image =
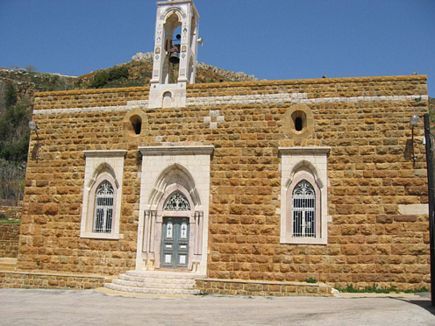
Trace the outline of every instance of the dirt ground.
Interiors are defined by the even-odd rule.
[[[110,296],[93,290],[82,291],[62,290],[44,290],[0,289],[0,325],[204,325],[373,325],[435,325],[435,310],[431,308],[429,298],[422,296],[410,296],[389,298],[346,297],[239,297],[217,296],[163,297],[147,297],[137,298]]]

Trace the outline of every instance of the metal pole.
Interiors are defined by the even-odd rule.
[[[412,156],[413,166],[415,169],[417,158],[415,154],[415,145],[414,147],[415,141],[415,134],[414,130],[415,126],[413,125],[411,126],[412,134]]]
[[[435,221],[434,206],[435,200],[434,186],[433,163],[433,149],[432,138],[430,130],[430,119],[429,114],[425,114],[424,117],[425,146],[426,150],[427,175],[428,181],[428,189],[429,211],[429,222],[430,244],[430,260],[431,282],[431,300],[432,306],[435,306],[435,239]]]

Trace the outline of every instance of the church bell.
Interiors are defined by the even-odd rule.
[[[180,55],[179,51],[173,51],[175,52],[171,52],[169,58],[169,62],[173,64],[179,64],[180,60]]]
[[[176,40],[174,40],[171,44],[169,51],[169,62],[173,64],[179,64],[180,60],[180,47],[181,35],[179,34],[176,35]]]

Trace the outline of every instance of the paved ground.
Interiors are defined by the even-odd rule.
[[[435,325],[435,310],[431,310],[428,298],[421,297],[395,298],[315,298],[305,297],[265,298],[202,296],[179,298],[146,297],[142,298],[130,298],[109,296],[95,291],[34,290],[0,289],[0,325],[202,325],[343,325]]]

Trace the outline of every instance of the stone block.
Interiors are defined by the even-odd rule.
[[[378,216],[376,219],[376,223],[383,224],[389,224],[393,223],[394,217],[390,215],[381,215],[383,216]]]
[[[415,222],[417,221],[417,217],[414,215],[397,215],[395,216],[394,217],[394,221],[397,222],[407,222],[407,223],[411,222]]]

